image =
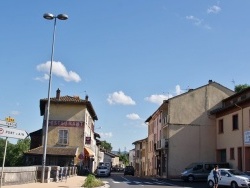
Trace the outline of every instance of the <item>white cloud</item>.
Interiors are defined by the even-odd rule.
[[[128,119],[135,120],[141,119],[139,115],[134,113],[130,113],[132,114],[127,114],[126,116]]]
[[[72,71],[67,71],[66,67],[60,62],[57,62],[53,61],[52,70],[52,74],[54,74],[56,76],[61,77],[67,82],[72,82],[70,81],[76,82],[80,82],[81,80],[80,76],[76,73]],[[38,77],[34,79],[41,81],[50,79],[49,78],[49,76],[50,66],[51,62],[49,61],[47,61],[47,62],[43,64],[37,65],[37,67],[36,67],[39,72],[45,72],[44,76],[42,77]]]
[[[125,95],[122,91],[117,91],[119,92],[115,92],[111,94],[110,93],[107,100],[109,104],[115,104],[130,105],[134,105],[136,104],[135,101],[133,101],[131,97]]]
[[[176,95],[179,95],[183,93],[185,92],[182,90],[181,91],[180,85],[176,85],[175,90],[176,88]]]
[[[196,25],[202,25],[200,24],[204,21],[203,20],[198,18],[191,15],[190,16],[186,16],[187,21],[188,20],[190,20]]]
[[[154,94],[149,97],[146,97],[145,100],[150,102],[153,103],[159,104],[159,105],[163,103],[163,100],[167,100],[169,97],[169,96],[161,94],[157,95],[159,94]]]
[[[168,93],[168,95],[158,94],[154,94],[149,97],[146,97],[145,100],[151,102],[151,103],[155,103],[161,105],[163,102],[163,100],[168,100],[168,99],[173,97],[174,96],[179,95],[183,93],[184,93],[184,92],[179,85],[176,85],[175,87],[175,91],[174,93],[175,95]]]
[[[209,29],[210,31],[211,28],[208,24],[204,22],[205,21],[194,16],[190,15],[191,16],[186,16],[186,19],[192,22],[194,25],[202,27],[206,29]]]
[[[113,136],[112,133],[113,132],[110,132],[106,133],[99,133],[101,137],[101,139],[110,138]]]
[[[221,10],[222,9],[218,6],[214,5],[214,6],[208,8],[207,11],[208,14],[212,13],[215,14],[219,13]]]
[[[11,111],[11,114],[15,116],[20,115],[20,112],[18,111]]]

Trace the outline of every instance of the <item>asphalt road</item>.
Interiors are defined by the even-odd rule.
[[[110,177],[102,177],[101,180],[107,182],[110,186],[110,188],[138,188],[144,186],[148,188],[157,188],[161,187],[178,188],[182,187],[189,188],[206,188],[207,186],[206,182],[205,181],[193,182],[185,182],[181,180],[169,180],[165,179],[149,178],[143,178],[132,176],[124,176],[122,172],[112,172]]]

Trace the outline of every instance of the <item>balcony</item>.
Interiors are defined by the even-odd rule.
[[[168,139],[162,138],[164,139],[162,139],[158,141],[157,142],[156,144],[155,142],[155,150],[167,149],[168,147]]]

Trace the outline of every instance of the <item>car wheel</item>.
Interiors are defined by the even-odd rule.
[[[213,188],[214,186],[214,182],[211,180],[208,181],[208,186],[209,188]]]
[[[231,181],[231,187],[234,188],[238,188],[238,184],[237,183],[233,181],[232,183]]]
[[[188,175],[188,180],[189,182],[193,182],[194,180],[194,176],[190,175],[189,177]]]

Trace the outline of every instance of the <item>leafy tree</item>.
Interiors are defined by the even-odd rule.
[[[236,94],[237,93],[243,90],[244,89],[249,88],[250,86],[250,85],[246,84],[238,84],[240,85],[236,85],[234,91],[235,89]]]
[[[124,153],[119,155],[119,161],[122,161],[125,166],[129,164],[128,154],[124,152]]]
[[[20,166],[24,165],[23,162],[23,153],[29,149],[30,145],[30,139],[27,138],[23,140],[18,140],[16,144],[13,144],[8,141],[7,142],[7,147],[5,161],[5,166]],[[0,138],[0,152],[1,156],[0,157],[0,162],[2,166],[3,161],[5,145],[5,139]]]
[[[101,141],[101,147],[110,152],[111,152],[112,148],[111,143],[109,143],[104,140],[105,141]]]

